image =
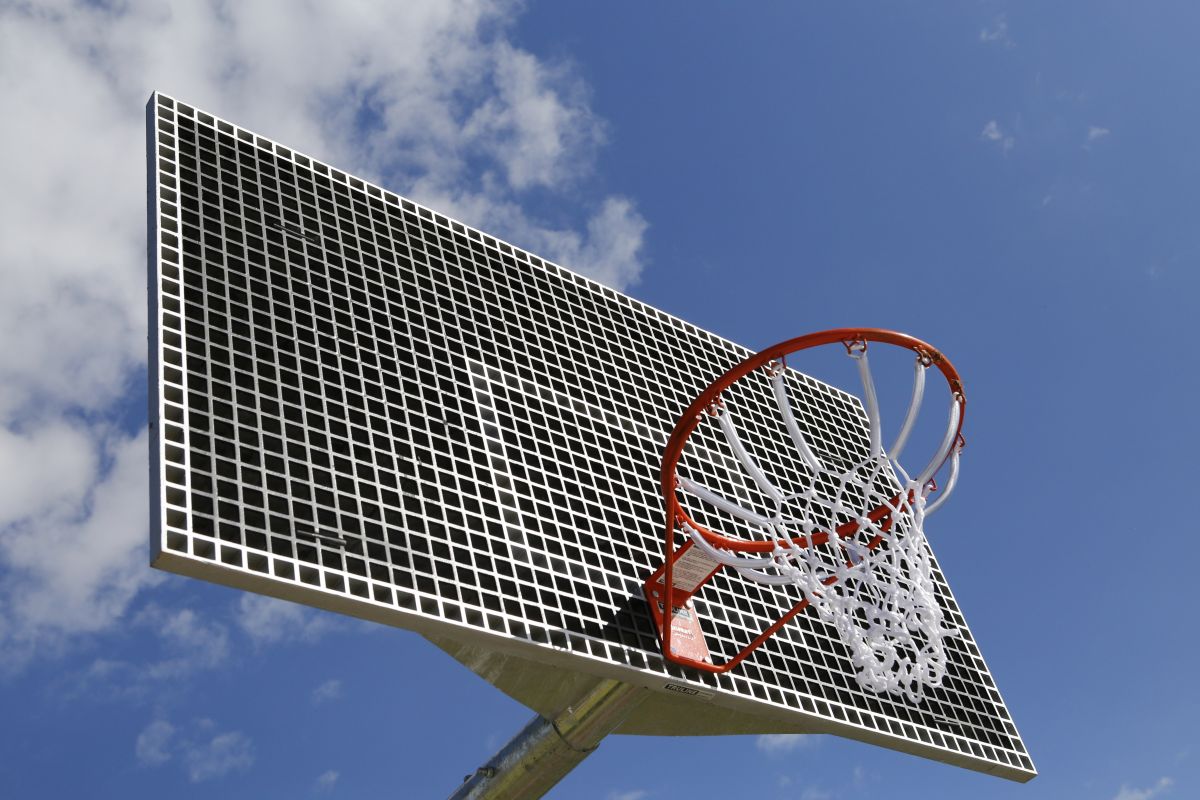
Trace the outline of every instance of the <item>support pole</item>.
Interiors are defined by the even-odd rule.
[[[604,678],[552,720],[537,716],[484,765],[466,777],[463,783],[448,800],[532,800],[540,798],[597,748],[603,738],[618,727],[632,709],[644,699],[646,689]]]

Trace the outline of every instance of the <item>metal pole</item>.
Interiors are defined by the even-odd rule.
[[[448,800],[532,800],[540,798],[597,748],[603,738],[618,727],[632,709],[643,700],[646,690],[610,679],[599,681],[575,703],[551,720],[538,715],[484,765],[465,778],[463,783]]]

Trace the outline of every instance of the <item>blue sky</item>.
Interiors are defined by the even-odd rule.
[[[306,9],[286,3],[101,5],[51,0],[32,6],[0,4],[0,187],[0,709],[0,796],[244,797],[443,796],[523,725],[530,714],[417,637],[150,571],[145,565],[143,102],[159,88],[593,276],[751,348],[829,326],[864,325],[901,329],[942,346],[965,376],[970,401],[963,477],[954,499],[929,527],[935,549],[1041,774],[1024,786],[830,737],[683,739],[610,738],[552,796],[609,800],[747,795],[804,800],[882,797],[1169,799],[1197,794],[1195,593],[1196,524],[1186,513],[1197,448],[1197,364],[1188,347],[1200,284],[1200,96],[1192,89],[1198,12],[1188,4],[1028,3],[802,5],[415,3]]]

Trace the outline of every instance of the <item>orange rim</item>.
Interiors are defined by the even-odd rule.
[[[675,473],[687,441],[709,409],[727,388],[756,370],[795,352],[840,342],[850,349],[858,343],[880,342],[912,350],[927,365],[937,367],[946,380],[959,409],[958,421],[950,447],[930,478],[938,473],[956,447],[961,447],[966,401],[961,379],[953,364],[938,350],[920,339],[893,331],[869,328],[843,328],[809,334],[776,344],[742,361],[714,381],[686,409],[675,426],[665,448],[660,480],[665,509],[665,563],[644,584],[647,599],[661,598],[665,607],[664,618],[659,624],[665,658],[709,672],[723,673],[737,665],[785,624],[808,607],[807,598],[798,602],[733,658],[719,665],[676,655],[671,652],[671,624],[668,618],[674,608],[688,600],[719,570],[719,566],[691,592],[676,590],[673,584],[673,563],[678,552],[674,542],[678,523],[687,524],[714,546],[734,552],[753,553],[770,552],[788,540],[749,541],[729,538],[709,530],[692,520],[679,501]],[[790,545],[804,547],[827,543],[831,537],[828,532],[818,532],[810,535],[791,538]],[[866,515],[875,523],[888,517],[899,500],[899,496]],[[853,536],[860,527],[855,520],[837,526],[833,533],[842,538]],[[882,537],[876,536],[867,546],[873,550],[880,542]],[[837,580],[829,578],[827,585]]]

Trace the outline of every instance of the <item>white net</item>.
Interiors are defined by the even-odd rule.
[[[779,488],[742,444],[730,409],[719,403],[710,410],[739,465],[765,498],[764,508],[750,508],[677,474],[679,488],[721,514],[733,517],[752,539],[776,542],[769,553],[745,553],[713,545],[687,516],[682,528],[709,557],[729,566],[748,579],[768,585],[795,584],[822,620],[833,626],[846,647],[859,685],[872,692],[899,695],[919,704],[925,689],[940,686],[946,671],[946,641],[959,633],[947,624],[936,594],[930,553],[923,531],[924,518],[944,502],[957,481],[960,407],[957,396],[951,406],[947,432],[937,453],[926,468],[912,478],[897,461],[913,428],[923,395],[926,360],[917,359],[912,402],[890,454],[881,447],[879,411],[864,347],[850,351],[858,361],[870,431],[869,457],[845,470],[826,466],[806,441],[793,415],[782,366],[774,365],[767,371],[778,410],[808,474],[803,489],[789,493]],[[933,476],[948,459],[951,476],[935,502],[925,502],[934,485]]]

